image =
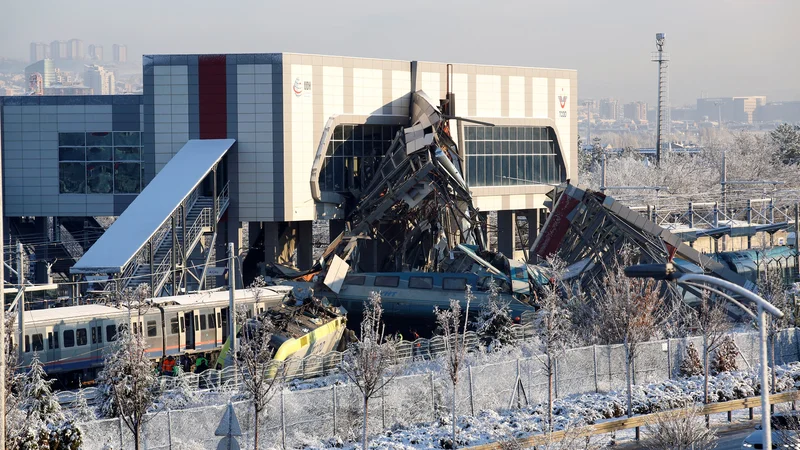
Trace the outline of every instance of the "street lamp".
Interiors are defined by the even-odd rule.
[[[783,312],[758,295],[736,284],[717,278],[702,274],[683,273],[677,272],[673,264],[643,264],[626,267],[624,271],[626,276],[633,278],[648,278],[671,281],[707,290],[721,296],[737,306],[750,316],[758,319],[760,343],[760,363],[762,422],[762,428],[764,436],[763,448],[772,449],[771,435],[770,408],[768,390],[766,320],[766,314],[768,313],[777,318],[784,317]],[[723,292],[722,289],[738,295],[753,303],[757,306],[757,315],[730,295]],[[710,287],[705,284],[717,287]]]

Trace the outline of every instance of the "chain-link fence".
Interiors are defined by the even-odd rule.
[[[274,396],[261,416],[259,434],[262,448],[296,448],[307,444],[324,443],[332,436],[356,440],[361,437],[363,406],[361,394],[353,384],[344,384],[322,388],[292,391],[285,389]],[[473,415],[483,410],[502,410],[520,405],[547,402],[548,380],[545,368],[546,356],[535,356],[464,368],[456,393],[456,411],[458,415]],[[453,388],[446,371],[436,370],[430,372],[393,378],[369,403],[369,433],[373,435],[451,416]],[[622,344],[571,349],[555,361],[553,386],[555,397],[591,392],[621,391],[625,389],[625,352]],[[214,449],[220,438],[213,436],[227,406],[219,405],[162,412],[154,415],[144,428],[144,449]],[[678,376],[680,363],[690,341],[701,352],[703,339],[694,337],[649,342],[638,345],[634,362],[634,383],[639,384],[655,383]],[[133,448],[133,436],[118,418],[80,424],[86,450],[101,449],[108,443],[113,449]],[[785,329],[775,335],[775,358],[778,365],[800,360],[798,329]],[[759,362],[758,333],[736,333],[734,340],[740,352],[739,368],[754,368]],[[254,413],[251,403],[244,401],[233,403],[243,434],[239,441],[243,448],[252,447]],[[409,351],[438,353],[435,339],[424,349],[410,346]],[[207,383],[225,385],[226,378],[219,374]],[[235,382],[232,373],[227,382]]]

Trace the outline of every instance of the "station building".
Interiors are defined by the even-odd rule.
[[[342,229],[346,205],[329,199],[340,198],[361,187],[399,129],[409,126],[412,93],[422,91],[432,100],[444,99],[449,89],[456,117],[472,120],[451,120],[450,130],[456,139],[477,209],[498,212],[498,248],[506,254],[514,253],[514,214],[525,214],[532,225],[542,223],[545,195],[555,183],[577,178],[577,75],[575,70],[458,64],[281,53],[202,55],[147,55],[143,57],[144,95],[0,97],[0,150],[2,154],[4,236],[7,244],[35,234],[35,240],[53,260],[61,232],[68,231],[88,251],[72,268],[72,274],[107,273],[116,276],[142,276],[187,269],[190,258],[203,259],[206,250],[192,241],[213,235],[217,255],[225,252],[224,243],[233,242],[238,250],[262,240],[265,261],[284,260],[295,251],[299,268],[311,266],[312,220],[329,220],[334,234]],[[97,216],[120,216],[99,239],[88,232]],[[163,284],[199,282],[198,272],[182,281],[170,277]],[[249,227],[250,242],[242,242],[242,228]]]

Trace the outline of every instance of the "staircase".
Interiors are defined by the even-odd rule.
[[[10,241],[5,243],[9,248],[17,242],[22,242],[27,258],[35,254],[38,260],[45,260],[49,262],[55,261],[51,268],[52,274],[61,274],[65,279],[68,278],[69,268],[75,263],[75,259],[61,242],[49,241],[47,237],[42,235],[33,222],[22,220],[19,218],[10,218],[9,222],[10,232]]]
[[[143,261],[138,261],[131,273],[132,277],[125,286],[135,288],[144,283],[151,284],[153,296],[165,295],[174,295],[170,288],[165,288],[172,276],[173,254],[178,254],[174,265],[178,269],[183,268],[183,254],[188,258],[204,234],[211,232],[213,224],[212,220],[214,201],[211,197],[198,196],[187,210],[185,223],[177,220],[174,232],[176,243],[173,249],[173,232],[171,220],[167,220],[154,238],[153,271],[147,258]],[[220,199],[218,218],[223,214],[228,204],[227,197]]]

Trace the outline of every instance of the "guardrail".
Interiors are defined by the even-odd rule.
[[[568,431],[556,431],[549,435],[540,434],[515,441],[521,448],[561,441],[566,437],[567,433],[576,433],[578,437],[582,437],[610,433],[623,430],[642,427],[654,423],[659,416],[690,411],[687,408],[663,411],[652,414],[614,419]],[[723,402],[707,404],[695,410],[698,415],[707,415],[746,409],[750,409],[752,419],[752,409],[761,406],[761,396]],[[769,395],[771,404],[794,402],[800,399],[800,391],[789,391],[784,393]],[[503,444],[499,442],[494,442],[465,448],[469,450],[503,450]]]

